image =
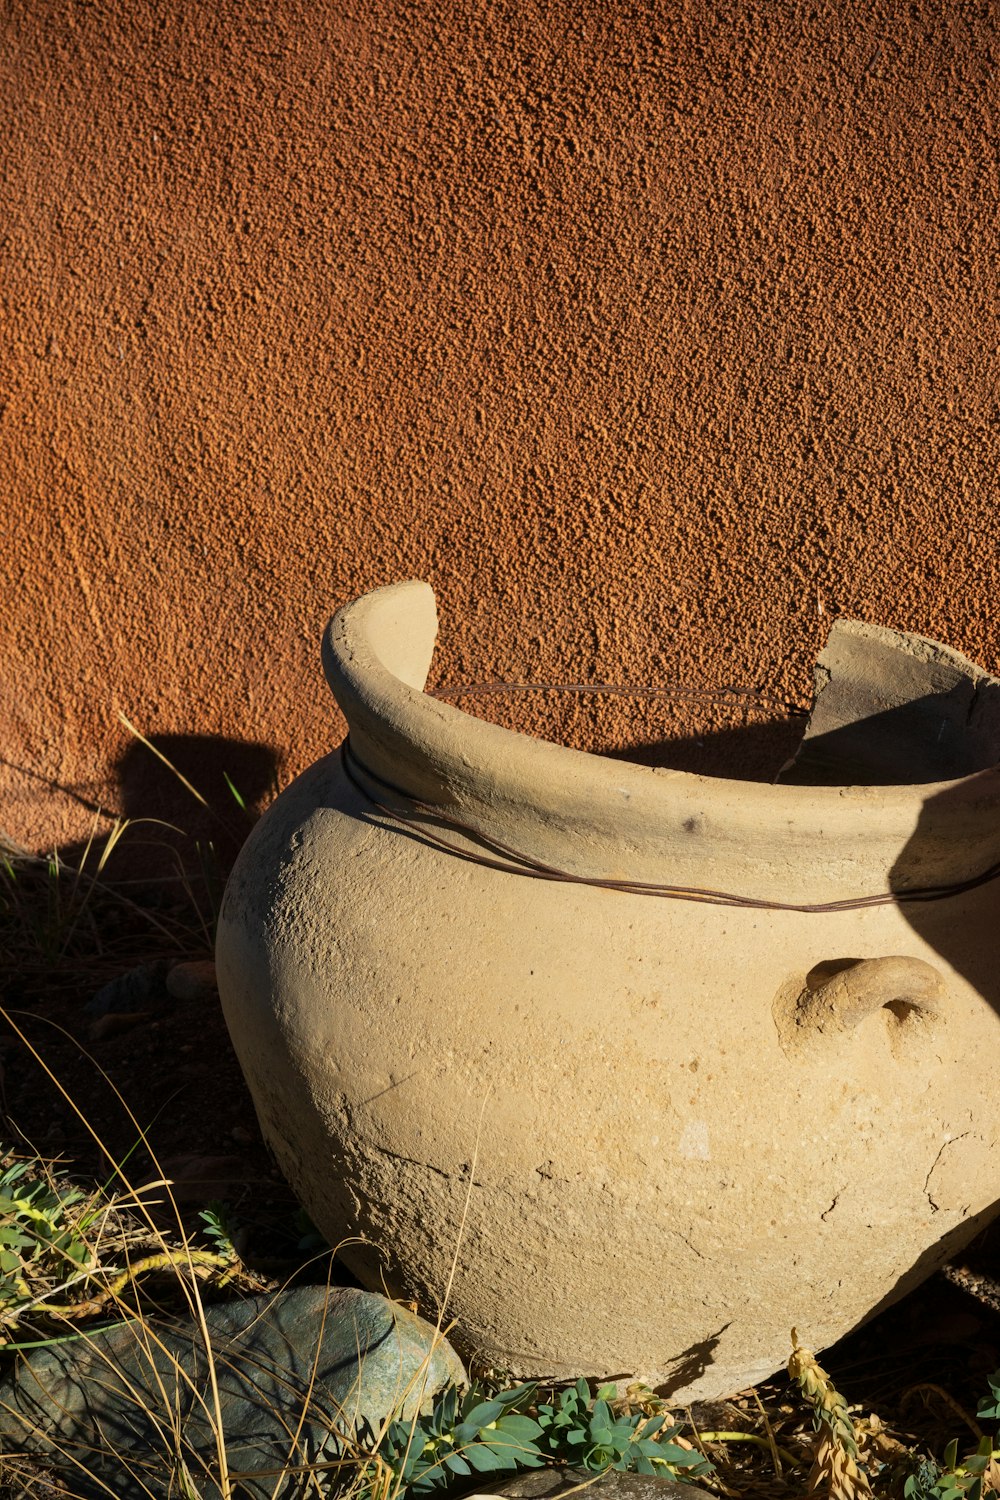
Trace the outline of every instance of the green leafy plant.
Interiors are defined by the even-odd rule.
[[[954,1439],[945,1447],[941,1466],[931,1460],[921,1460],[904,1483],[904,1500],[982,1500],[983,1496],[1000,1494],[1000,1451],[994,1438],[984,1434],[974,1452],[959,1459],[958,1440]],[[988,1378],[990,1394],[978,1407],[977,1418],[989,1421],[1000,1421],[1000,1370]]]
[[[987,1378],[991,1394],[982,1401],[977,1411],[977,1417],[984,1420],[1000,1420],[1000,1369]]]
[[[198,1214],[202,1222],[202,1235],[211,1242],[214,1252],[223,1260],[235,1260],[236,1256],[227,1206],[219,1202],[212,1202]]]
[[[542,1429],[522,1413],[536,1387],[523,1386],[489,1396],[477,1382],[465,1392],[451,1385],[436,1397],[429,1413],[419,1415],[412,1421],[391,1421],[378,1441],[373,1440],[373,1459],[365,1488],[374,1493],[405,1491],[418,1495],[446,1487],[457,1478],[466,1478],[474,1472],[486,1474],[509,1473],[525,1467],[540,1467],[544,1462],[533,1441]]]
[[[28,1161],[15,1161],[0,1174],[0,1319],[7,1310],[31,1299],[33,1287],[51,1280],[64,1281],[69,1273],[93,1270],[94,1258],[84,1236],[92,1216],[79,1210],[88,1195],[60,1179],[48,1178]]]
[[[124,1291],[144,1275],[167,1272],[209,1279],[220,1287],[232,1282],[249,1287],[256,1279],[242,1266],[218,1204],[202,1212],[203,1232],[212,1243],[212,1250],[199,1249],[182,1238],[180,1244],[170,1245],[140,1220],[142,1205],[138,1194],[131,1194],[128,1207],[102,1187],[86,1193],[37,1157],[32,1161],[13,1161],[0,1174],[0,1349],[17,1350],[22,1329],[45,1322],[87,1321],[117,1306]]]
[[[463,1393],[451,1386],[436,1398],[430,1412],[409,1422],[391,1422],[375,1446],[364,1489],[372,1496],[391,1496],[404,1491],[417,1496],[444,1489],[475,1474],[495,1475],[559,1462],[598,1474],[610,1468],[669,1477],[699,1477],[712,1473],[712,1467],[696,1450],[676,1442],[681,1426],[668,1424],[668,1415],[612,1409],[618,1399],[617,1386],[605,1385],[593,1397],[585,1380],[551,1395],[549,1400],[538,1402],[536,1382],[492,1394],[479,1382]]]
[[[680,1424],[668,1425],[668,1414],[651,1414],[611,1408],[619,1398],[615,1384],[603,1385],[592,1399],[587,1382],[581,1379],[576,1384],[553,1395],[552,1401],[537,1405],[537,1421],[542,1430],[538,1443],[539,1450],[549,1458],[599,1473],[609,1468],[676,1477],[680,1469],[690,1478],[710,1474],[711,1466],[696,1450],[675,1441],[681,1431]]]

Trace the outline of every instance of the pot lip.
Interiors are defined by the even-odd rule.
[[[765,878],[825,893],[844,884],[870,883],[878,870],[894,890],[968,878],[1000,860],[1000,766],[950,781],[888,786],[803,786],[749,782],[639,765],[580,750],[488,723],[423,692],[438,630],[434,592],[427,583],[411,579],[370,592],[337,610],[323,638],[323,662],[327,680],[349,725],[351,747],[363,765],[408,798],[434,805],[489,835],[497,834],[534,855],[563,855],[566,868],[606,868],[627,853],[629,870],[672,867],[704,876],[706,857],[742,857]],[[804,857],[817,866],[811,877],[801,869]]]

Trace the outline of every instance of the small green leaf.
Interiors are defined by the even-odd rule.
[[[485,1443],[473,1442],[463,1449],[464,1456],[468,1461],[472,1468],[481,1473],[502,1472],[509,1467],[507,1462]]]
[[[606,1468],[610,1467],[616,1456],[613,1450],[595,1446],[586,1453],[583,1460],[584,1466],[591,1472],[601,1472]]]
[[[977,1415],[985,1419],[995,1419],[1000,1418],[1000,1370],[991,1376],[988,1381],[990,1388],[992,1399],[986,1398],[977,1411]]]
[[[592,1429],[597,1426],[611,1428],[614,1423],[614,1418],[606,1401],[597,1398],[593,1404],[591,1423]]]
[[[223,770],[223,777],[230,792],[241,811],[247,812],[247,805],[245,800],[227,773]]]
[[[652,1439],[635,1439],[630,1446],[630,1449],[649,1458],[658,1458],[667,1462],[664,1450],[659,1443]]]
[[[528,1406],[537,1392],[537,1382],[528,1382],[497,1394],[495,1399],[503,1403],[505,1408]]]
[[[505,1404],[500,1399],[495,1399],[479,1402],[469,1411],[464,1414],[464,1423],[470,1424],[477,1429],[481,1429],[498,1420],[503,1414],[506,1409]]]
[[[0,1228],[0,1244],[12,1247],[26,1247],[34,1243],[33,1239],[14,1225]]]
[[[530,1442],[541,1434],[542,1429],[538,1423],[528,1417],[514,1414],[509,1414],[501,1418],[496,1424],[496,1431],[518,1442]]]

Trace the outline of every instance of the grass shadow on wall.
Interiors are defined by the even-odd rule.
[[[254,1119],[211,984],[199,998],[178,999],[166,982],[174,965],[211,960],[216,916],[231,863],[273,787],[278,757],[269,746],[215,736],[162,736],[128,745],[118,764],[122,811],[108,834],[96,827],[93,840],[64,845],[43,858],[10,847],[0,867],[0,1004],[23,1015],[33,1040],[81,1098],[90,1099],[103,1129],[114,1129],[93,1100],[90,1050],[126,1090],[141,1076],[147,1123],[162,1110],[165,1156],[191,1157],[191,1174],[213,1180],[252,1175],[232,1172],[234,1148],[226,1133],[237,1126],[247,1138],[241,1150],[255,1151]],[[0,1027],[0,1118],[8,1108],[29,1138],[55,1150],[87,1151],[64,1110],[22,1058],[4,1074],[4,1054],[13,1043]],[[114,1140],[115,1150],[128,1150],[133,1142]]]
[[[212,851],[219,866],[227,870],[260,813],[277,792],[278,754],[270,745],[218,736],[173,734],[132,740],[115,765],[123,818],[133,823],[132,838],[122,841],[122,855],[134,860],[140,849],[150,874],[162,873],[164,865],[176,865],[179,859],[190,871]]]

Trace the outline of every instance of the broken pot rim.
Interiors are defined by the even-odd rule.
[[[423,692],[439,627],[434,592],[426,582],[411,580],[378,588],[337,610],[323,638],[323,665],[328,682],[348,724],[351,750],[376,780],[488,836],[503,838],[535,859],[560,854],[568,870],[623,868],[636,880],[669,862],[673,879],[705,875],[706,860],[743,859],[751,883],[770,889],[776,877],[787,887],[824,893],[871,879],[878,871],[894,890],[968,879],[1000,860],[1000,766],[950,781],[889,786],[803,786],[744,781],[636,764],[583,751],[489,723]]]

